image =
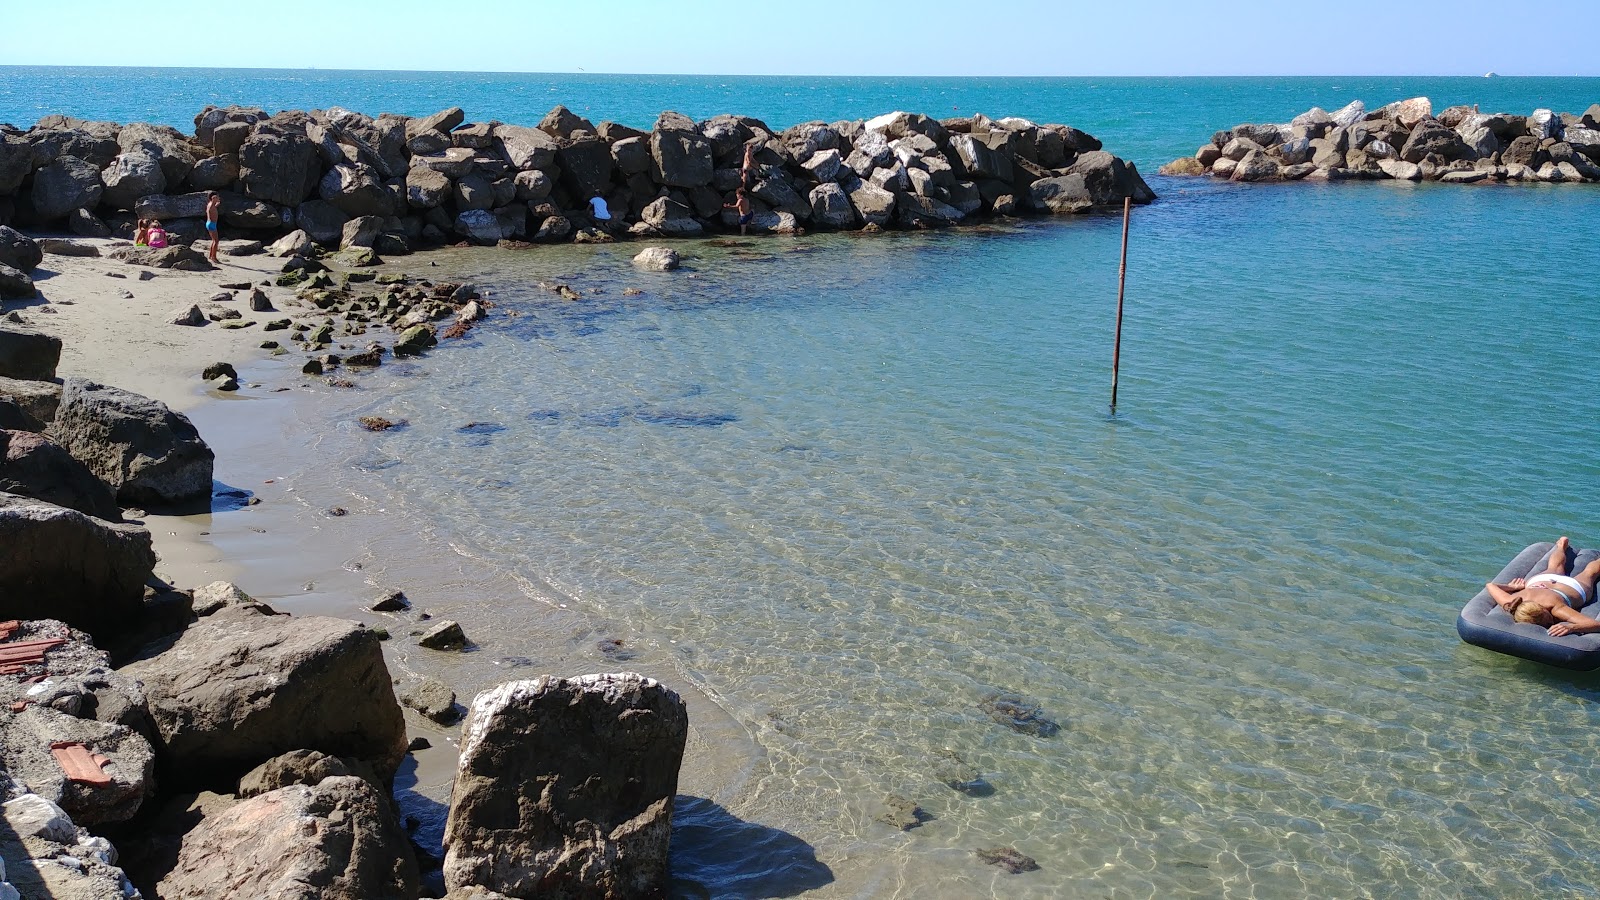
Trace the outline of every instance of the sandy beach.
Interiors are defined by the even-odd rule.
[[[160,560],[155,573],[184,590],[225,579],[285,613],[343,617],[388,630],[385,657],[395,679],[427,675],[451,685],[463,707],[479,692],[507,679],[633,669],[662,680],[685,697],[691,710],[691,731],[679,791],[725,804],[735,801],[758,755],[745,730],[664,659],[598,664],[592,652],[575,652],[570,635],[594,629],[566,608],[550,607],[516,640],[497,635],[490,653],[444,653],[416,647],[417,623],[431,617],[458,620],[471,638],[476,632],[473,603],[430,604],[430,597],[526,597],[515,578],[469,557],[444,536],[419,533],[386,515],[385,499],[351,491],[339,476],[346,457],[373,436],[355,426],[353,413],[337,428],[326,430],[329,417],[359,401],[359,389],[330,387],[326,379],[302,374],[303,350],[275,355],[259,344],[292,332],[262,332],[267,318],[310,318],[319,311],[295,300],[291,290],[270,285],[282,262],[267,256],[224,257],[218,271],[201,273],[149,269],[106,258],[48,255],[38,270],[39,299],[5,304],[29,325],[63,339],[60,377],[85,377],[151,396],[188,415],[216,454],[217,489],[248,492],[254,504],[219,498],[210,514],[146,517]],[[408,733],[432,745],[407,758],[394,787],[404,815],[417,820],[419,843],[436,851],[455,771],[458,726],[442,726],[407,708]],[[173,313],[246,281],[262,288],[281,313],[251,314],[243,290],[221,306],[238,308],[255,326],[227,330],[215,321],[199,328],[174,325]],[[199,373],[219,360],[236,366],[241,387],[236,393],[211,390]],[[381,593],[404,589],[414,606],[404,613],[373,613],[367,608]],[[399,272],[428,266],[420,255],[388,268]],[[108,253],[123,242],[73,238]],[[369,336],[388,344],[393,337],[380,328]],[[446,346],[432,352],[471,352]]]

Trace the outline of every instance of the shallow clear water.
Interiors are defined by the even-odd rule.
[[[1584,266],[1599,233],[1600,191],[1344,185],[1252,189],[1173,180],[1135,220],[1119,414],[1106,414],[1119,221],[1096,218],[974,233],[687,244],[693,273],[636,274],[627,248],[444,255],[444,275],[473,275],[513,317],[475,332],[471,351],[434,354],[427,376],[375,383],[360,408],[411,421],[352,462],[419,521],[437,521],[477,558],[517,571],[535,599],[570,603],[622,628],[631,647],[671,662],[720,701],[766,754],[733,812],[807,841],[834,874],[824,893],[882,896],[1274,896],[1368,892],[1447,897],[1592,893],[1600,868],[1582,832],[1594,819],[1596,684],[1463,647],[1452,632],[1458,606],[1524,544],[1563,533],[1598,541],[1594,296]],[[1054,738],[1018,734],[989,720],[979,703],[993,691],[1025,693],[1062,725]],[[952,750],[983,773],[995,793],[971,798],[938,783],[942,752]],[[908,796],[936,818],[904,836],[874,820],[888,794]],[[998,877],[971,852],[1010,845],[1040,861],[1042,872]],[[497,601],[484,616],[513,631],[529,607]],[[562,278],[588,295],[566,302],[532,283]]]
[[[681,807],[678,865],[686,895],[1173,897],[1593,895],[1600,684],[1461,645],[1452,622],[1463,601],[1525,544],[1570,533],[1580,546],[1600,542],[1596,258],[1600,189],[1367,184],[1248,186],[1152,179],[1161,201],[1134,214],[1120,408],[1107,413],[1120,220],[1086,219],[917,236],[764,238],[735,246],[689,241],[690,272],[636,273],[627,261],[636,247],[447,252],[435,255],[440,277],[470,276],[510,313],[412,367],[387,367],[326,413],[349,433],[349,416],[369,412],[410,421],[385,435],[348,435],[347,489],[379,500],[445,556],[447,546],[520,581],[522,591],[474,595],[474,582],[432,585],[431,604],[470,612],[485,658],[532,653],[529,638],[552,616],[586,617],[717,700],[758,751],[740,791],[716,799],[736,819]],[[1113,80],[1134,83],[1110,100],[1080,84],[1007,85],[1012,106],[991,108],[986,81],[952,83],[991,109],[1067,120],[1100,134],[1114,150],[1154,164],[1238,120],[1284,118],[1313,101],[1334,106],[1359,80]],[[1426,92],[1487,107],[1580,109],[1600,98],[1596,80],[1396,82],[1369,102]],[[778,122],[918,106],[891,90],[866,109],[752,80],[745,108]],[[991,692],[1018,692],[1038,702],[1061,731],[1034,737],[999,726],[979,707]],[[718,93],[689,86],[633,98],[638,107],[722,111]],[[934,819],[905,834],[874,820],[890,793],[919,803]],[[993,787],[988,797],[951,790],[935,774],[954,751]],[[1015,877],[981,864],[973,850],[1007,845],[1035,858],[1042,870]],[[586,294],[565,302],[535,282],[566,281]],[[1170,125],[1142,129],[1180,106],[1194,133]],[[449,101],[418,89],[413,112]]]

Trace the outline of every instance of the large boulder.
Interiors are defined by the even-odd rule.
[[[556,157],[563,174],[563,179],[575,198],[585,199],[598,195],[603,195],[609,190],[614,163],[608,145],[596,138],[575,141],[562,147]]]
[[[205,253],[184,245],[173,245],[163,248],[137,247],[122,247],[111,252],[111,258],[132,264],[156,268],[166,268],[181,271],[210,271],[215,268],[208,260]]]
[[[582,131],[593,135],[597,134],[597,129],[590,121],[572,112],[563,105],[556,105],[543,119],[537,128],[555,138],[562,140],[571,140],[576,132]]]
[[[146,647],[122,672],[143,682],[165,755],[185,782],[210,782],[234,779],[272,758],[296,749],[310,749],[369,762],[384,779],[393,775],[405,751],[405,724],[383,659],[377,634],[354,622],[332,618],[268,615],[255,605],[229,606],[200,620],[178,636]]]
[[[160,896],[166,900],[205,900],[224,897],[251,897],[278,900],[413,900],[418,896],[417,869],[409,844],[384,796],[361,778],[346,775],[326,778],[316,785],[289,785],[243,801],[225,810],[209,812],[182,840],[175,867],[160,881]]]
[[[167,189],[168,182],[157,158],[146,150],[139,149],[121,153],[100,175],[105,189],[102,200],[105,204],[116,209],[131,210],[142,196],[161,194]]]
[[[245,196],[286,206],[296,206],[315,189],[320,175],[316,147],[308,138],[299,134],[279,134],[257,131],[240,148],[240,185]]]
[[[321,179],[319,185],[320,197],[350,216],[389,216],[399,211],[398,199],[393,190],[384,184],[379,173],[368,166],[357,164],[334,165]]]
[[[695,129],[692,122],[681,116],[663,113],[650,137],[650,148],[654,181],[672,187],[690,188],[711,184],[714,168],[712,144]]]
[[[1473,114],[1466,117],[1457,125],[1455,130],[1467,147],[1471,149],[1473,156],[1479,159],[1487,159],[1500,150],[1500,142],[1490,123],[1491,117]]]
[[[703,233],[703,226],[692,217],[690,208],[668,197],[659,197],[645,206],[640,215],[640,220],[663,235],[685,237],[697,236]]]
[[[492,211],[479,209],[461,212],[455,219],[454,226],[456,232],[474,243],[486,246],[493,245],[506,236],[502,222]]]
[[[26,431],[0,430],[0,491],[34,499],[76,510],[109,521],[120,521],[121,512],[109,487],[79,461],[42,435]]]
[[[55,378],[62,346],[61,340],[28,327],[0,320],[0,377],[25,380],[47,381]]]
[[[61,404],[47,434],[114,489],[120,503],[149,508],[207,501],[211,495],[214,455],[187,418],[158,401],[127,391],[72,377],[64,382]]]
[[[842,187],[832,182],[825,182],[812,189],[809,196],[811,207],[811,219],[814,224],[824,228],[845,229],[854,227],[857,222],[857,216],[848,196]]]
[[[124,154],[139,153],[150,156],[156,161],[168,183],[177,184],[185,180],[196,161],[196,150],[185,136],[170,126],[144,123],[130,123],[119,130],[117,137],[118,143]]]
[[[633,258],[633,264],[640,268],[651,271],[670,271],[678,268],[680,264],[680,258],[678,253],[670,248],[660,247],[647,247]]]
[[[22,183],[33,171],[33,149],[23,140],[0,132],[0,196],[8,195],[16,191]]]
[[[406,176],[406,195],[408,204],[415,209],[431,209],[437,207],[450,196],[452,185],[450,179],[438,171],[421,166],[410,168]]]
[[[101,181],[99,168],[87,161],[73,156],[63,156],[40,169],[34,175],[32,198],[35,213],[42,221],[54,221],[66,218],[75,209],[92,209],[99,204],[105,189]]]
[[[113,637],[143,613],[144,588],[156,561],[149,532],[140,526],[113,523],[63,507],[8,493],[0,493],[0,545],[6,552],[0,554],[0,620],[55,618],[102,638]]]
[[[509,682],[477,696],[466,723],[446,830],[444,876],[450,890],[475,884],[514,897],[604,898],[665,895],[670,879],[668,852],[673,801],[689,722],[683,699],[654,680],[635,674],[608,674]]]
[[[1419,163],[1428,155],[1433,154],[1447,161],[1476,159],[1474,152],[1462,139],[1460,135],[1433,119],[1425,119],[1415,126],[1400,152],[1400,158],[1408,162]]]
[[[297,208],[295,223],[298,229],[304,231],[318,244],[335,245],[341,243],[344,227],[350,219],[345,213],[330,203],[320,200],[308,200]]]
[[[895,194],[867,181],[859,180],[845,186],[852,204],[866,224],[881,227],[889,223],[894,214],[896,201]]]
[[[495,146],[507,162],[514,168],[520,170],[548,170],[554,162],[559,145],[549,134],[539,129],[507,125],[500,125],[495,128]]]
[[[23,272],[30,272],[42,262],[43,252],[41,245],[29,237],[7,226],[0,225],[0,264],[8,265]]]
[[[1072,214],[1088,212],[1095,205],[1093,197],[1088,189],[1084,175],[1077,173],[1036,180],[1030,186],[1030,195],[1034,207],[1055,214]]]

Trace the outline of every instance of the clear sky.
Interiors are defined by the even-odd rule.
[[[1376,4],[1334,5],[1263,0],[1208,3],[1195,0],[1057,0],[777,3],[723,0],[283,0],[154,4],[132,0],[0,0],[0,64],[175,66],[527,72],[902,75],[1484,75],[1600,75],[1600,59],[1584,26],[1600,8],[1600,0],[1542,0],[1525,9],[1503,0],[1397,0]]]

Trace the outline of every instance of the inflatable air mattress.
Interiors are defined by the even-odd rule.
[[[1517,623],[1491,599],[1486,589],[1481,589],[1462,609],[1457,621],[1458,634],[1467,643],[1525,659],[1567,669],[1589,671],[1600,667],[1600,633],[1594,633],[1551,637],[1543,626]],[[1529,546],[1510,562],[1492,581],[1503,584],[1516,577],[1527,578],[1545,571],[1554,544],[1546,542]],[[1574,550],[1569,552],[1568,573],[1577,572],[1600,555],[1600,550]],[[1590,602],[1578,611],[1595,618],[1600,618],[1600,602],[1591,596]]]

